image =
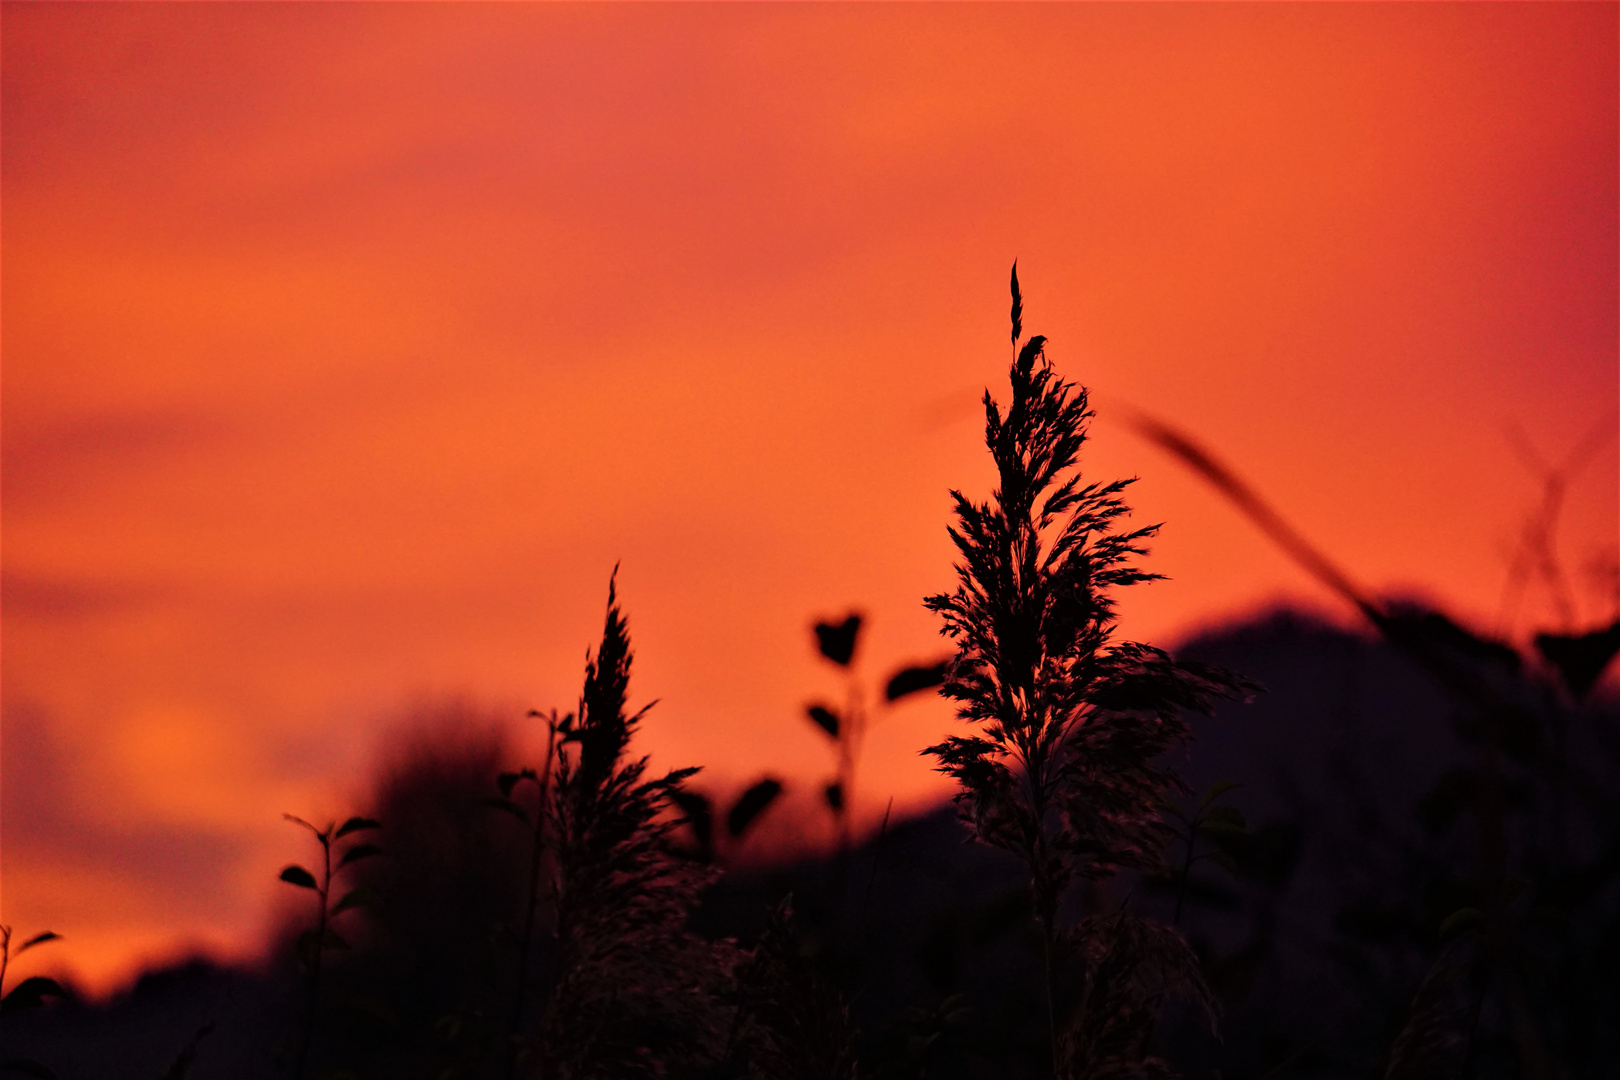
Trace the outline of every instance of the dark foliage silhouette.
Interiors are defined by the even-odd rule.
[[[959,648],[943,689],[977,733],[951,737],[927,750],[960,785],[963,817],[977,839],[1014,854],[1028,868],[1033,909],[1043,938],[1053,1075],[1064,1076],[1158,1071],[1144,1049],[1156,998],[1114,983],[1146,964],[1164,986],[1207,998],[1192,955],[1175,937],[1123,912],[1096,915],[1067,933],[1059,918],[1066,893],[1078,879],[1102,880],[1124,869],[1157,870],[1164,836],[1159,803],[1178,781],[1161,763],[1166,752],[1188,738],[1184,709],[1207,710],[1212,699],[1239,691],[1242,681],[1206,666],[1176,662],[1160,649],[1113,639],[1113,589],[1153,579],[1133,565],[1155,528],[1121,531],[1126,481],[1084,484],[1076,465],[1091,416],[1085,391],[1061,380],[1045,358],[1045,337],[1032,336],[1020,346],[1022,302],[1015,266],[1011,278],[1014,360],[1010,372],[1012,397],[1005,414],[986,391],[986,443],[997,465],[999,484],[990,503],[976,503],[953,491],[957,523],[950,535],[962,557],[957,591],[928,598]],[[1072,960],[1080,972],[1076,1006],[1059,1000],[1058,982]],[[1110,1023],[1127,1025],[1130,1035],[1116,1033],[1096,1012],[1104,1000],[1126,1009]]]
[[[321,868],[319,877],[299,864],[287,865],[279,875],[280,880],[316,893],[317,925],[299,934],[295,946],[298,958],[308,971],[308,1003],[295,1057],[294,1075],[300,1079],[304,1076],[317,1021],[323,958],[330,950],[351,948],[350,943],[333,928],[336,918],[348,911],[376,905],[377,895],[365,885],[357,885],[335,899],[332,894],[335,878],[350,866],[381,853],[376,845],[362,841],[352,841],[339,852],[336,842],[355,834],[381,828],[378,822],[364,817],[351,817],[340,825],[333,823],[321,829],[291,814],[283,814],[285,819],[306,829],[315,837],[321,848]]]
[[[765,775],[720,799],[691,788],[695,769],[656,774],[631,745],[647,710],[630,709],[630,635],[611,580],[604,626],[574,711],[536,713],[535,761],[513,770],[510,745],[465,713],[408,746],[370,798],[387,831],[387,858],[372,858],[370,817],[316,829],[322,864],[281,873],[319,908],[282,934],[286,964],[260,973],[194,962],[149,975],[111,1003],[95,1006],[41,975],[11,985],[14,958],[56,937],[40,933],[17,947],[0,927],[0,1072],[26,1077],[268,1080],[275,1075],[431,1080],[669,1076],[708,1080],[848,1080],[1162,1077],[1493,1080],[1609,1077],[1620,1050],[1620,716],[1601,679],[1620,647],[1620,625],[1549,627],[1525,654],[1435,609],[1369,594],[1203,446],[1170,426],[1138,417],[1138,428],[1204,476],[1368,623],[1360,635],[1285,611],[1205,634],[1170,653],[1115,638],[1112,590],[1153,578],[1135,565],[1154,530],[1126,528],[1125,483],[1083,483],[1077,469],[1090,415],[1084,392],[1056,375],[1040,337],[1026,338],[1013,268],[1011,398],[1004,410],[986,394],[986,439],[999,475],[989,502],[956,497],[957,589],[929,599],[958,648],[949,662],[904,665],[866,686],[870,626],[857,612],[813,623],[812,642],[846,686],[843,701],[810,703],[805,714],[838,756],[823,798],[841,840],[835,853],[781,865],[741,841],[782,828],[780,779]],[[940,688],[970,728],[926,750],[960,785],[956,811],[889,821],[863,845],[849,815],[862,734],[891,704]],[[1227,668],[1259,676],[1270,691],[1189,743],[1188,711],[1227,713],[1250,686]],[[1534,571],[1552,587],[1566,588],[1545,523],[1525,535]],[[293,1029],[278,1069],[266,1048]]]
[[[1160,422],[1138,417],[1137,429],[1200,473],[1315,577],[1354,606],[1385,642],[1423,672],[1443,695],[1444,709],[1430,730],[1452,734],[1466,755],[1435,779],[1413,814],[1425,835],[1415,837],[1384,806],[1364,812],[1365,830],[1395,880],[1423,884],[1419,895],[1355,897],[1340,913],[1343,927],[1391,944],[1403,937],[1434,951],[1435,928],[1465,928],[1433,961],[1412,997],[1386,1058],[1388,1075],[1484,1075],[1492,1063],[1512,1061],[1518,1075],[1538,1080],[1595,1068],[1615,1053],[1603,1016],[1620,1007],[1620,817],[1601,777],[1620,775],[1620,751],[1611,711],[1589,703],[1593,688],[1620,648],[1620,623],[1575,634],[1539,633],[1533,642],[1550,670],[1540,675],[1511,646],[1464,627],[1439,611],[1374,597],[1294,529],[1230,468],[1190,437]],[[1548,522],[1532,530],[1545,576],[1558,593],[1565,579],[1553,560]],[[1364,802],[1378,786],[1376,777],[1359,777],[1354,796]],[[1473,996],[1469,1009],[1456,1006],[1457,987],[1467,984]]]
[[[785,791],[782,781],[767,775],[757,780],[738,795],[723,816],[725,826],[720,835],[725,836],[725,850],[731,850],[756,828],[767,811]],[[721,854],[714,825],[717,810],[708,795],[683,787],[672,794],[672,802],[682,811],[684,824],[689,828],[695,845],[687,853],[702,863],[713,863]]]
[[[13,931],[11,926],[0,925],[0,1022],[17,1013],[42,1007],[47,998],[61,998],[65,996],[63,988],[53,979],[43,976],[32,976],[8,990],[4,987],[11,960],[34,948],[61,939],[54,931],[43,931],[32,936],[13,949],[11,944]],[[11,1056],[0,1044],[0,1070],[48,1080],[53,1080],[56,1074],[46,1065],[31,1057]]]
[[[823,800],[832,814],[841,851],[848,852],[853,838],[852,806],[861,746],[874,714],[866,700],[856,659],[865,620],[859,612],[851,612],[840,622],[817,621],[812,627],[820,655],[841,669],[845,682],[845,700],[841,707],[818,701],[805,706],[808,719],[832,740],[837,755],[834,776],[823,788]],[[946,662],[902,667],[892,673],[885,683],[883,705],[890,706],[908,697],[943,684]]]
[[[537,1050],[539,1073],[546,1077],[647,1076],[694,1070],[719,1056],[724,1032],[719,999],[737,958],[727,944],[699,940],[685,926],[708,875],[676,849],[672,835],[678,824],[676,796],[696,769],[681,769],[650,777],[647,759],[625,760],[630,739],[646,710],[627,713],[631,651],[625,622],[611,584],[602,644],[589,661],[578,710],[554,723],[559,742],[550,771],[549,802],[542,807],[551,855],[550,914],[553,960],[544,978]]]
[[[740,974],[738,1013],[726,1058],[728,1063],[743,1063],[742,1074],[760,1080],[853,1080],[858,1074],[857,1034],[844,998],[806,948],[806,941],[794,930],[791,902],[785,898],[774,910],[752,955]]]

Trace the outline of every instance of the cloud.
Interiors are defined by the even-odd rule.
[[[130,474],[159,467],[178,458],[220,453],[232,439],[233,429],[214,415],[170,409],[125,410],[60,415],[29,422],[25,405],[22,418],[8,417],[3,440],[3,477],[8,513],[35,509],[40,503],[69,502],[91,495],[95,489],[127,482]]]

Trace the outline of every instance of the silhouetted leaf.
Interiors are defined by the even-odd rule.
[[[40,1007],[46,997],[66,998],[66,993],[56,981],[47,977],[35,976],[24,980],[11,990],[0,1003],[0,1012],[10,1013]]]
[[[380,905],[381,898],[374,890],[362,884],[350,890],[341,898],[332,910],[331,915],[333,916],[355,907],[376,907]]]
[[[525,809],[509,798],[500,797],[485,800],[485,805],[501,810],[514,816],[526,825],[530,824],[530,819]]]
[[[1016,258],[1011,270],[1011,295],[1012,299],[1011,312],[1011,342],[1016,344],[1021,334],[1022,301],[1016,269]]]
[[[358,844],[348,849],[343,856],[339,864],[339,868],[350,865],[350,864],[381,853],[382,849],[376,845],[366,844]]]
[[[807,707],[807,716],[835,740],[838,736],[840,727],[839,717],[834,711],[822,704],[817,704]]]
[[[309,830],[318,837],[322,835],[322,832],[309,822],[292,814],[284,813],[283,816],[285,820],[302,826]]]
[[[11,1072],[43,1080],[57,1080],[57,1075],[49,1068],[36,1060],[27,1058],[7,1058],[0,1065],[0,1070]]]
[[[363,830],[378,829],[382,827],[380,823],[371,819],[357,816],[349,818],[336,832],[333,838],[341,838],[354,832]]]
[[[1209,808],[1198,823],[1198,831],[1209,833],[1243,833],[1246,829],[1246,821],[1236,808],[1222,805]]]
[[[842,786],[839,782],[831,782],[825,788],[823,794],[825,800],[829,807],[835,811],[842,811],[844,804],[844,798]]]
[[[36,935],[18,947],[13,955],[19,955],[32,947],[52,941],[61,939],[60,935],[52,931],[47,931]]]
[[[307,869],[295,864],[284,867],[279,876],[280,880],[301,887],[318,890],[318,886],[315,878]]]
[[[1033,370],[1034,360],[1042,355],[1046,338],[1042,335],[1032,335],[1020,350],[1016,365],[1019,371],[1026,376]]]
[[[751,824],[782,792],[781,782],[767,776],[754,784],[741,795],[731,809],[727,818],[728,833],[734,838],[741,836]]]
[[[887,700],[891,702],[912,693],[938,686],[945,682],[947,662],[941,662],[933,665],[908,667],[896,673],[888,682],[885,692]]]
[[[814,629],[821,653],[830,660],[842,666],[847,666],[850,662],[856,646],[858,634],[862,623],[862,617],[856,613],[851,613],[841,624],[817,623]]]
[[[1556,667],[1573,696],[1578,700],[1584,699],[1620,650],[1620,620],[1607,628],[1578,636],[1539,635],[1534,639],[1537,649],[1547,661]]]
[[[1203,795],[1200,802],[1200,810],[1206,807],[1228,792],[1242,786],[1238,781],[1225,780],[1214,783]]]
[[[503,773],[498,776],[497,785],[503,797],[510,798],[512,792],[518,783],[527,778],[534,778],[536,774],[531,770],[526,769],[519,772],[513,772]]]
[[[350,944],[342,937],[329,927],[325,932],[322,939],[322,943],[324,948],[347,949],[351,948]]]
[[[706,797],[696,792],[677,790],[671,796],[672,800],[681,811],[687,823],[691,828],[699,846],[700,853],[706,858],[712,855],[713,839],[713,825],[711,804]]]
[[[1451,913],[1441,924],[1439,930],[1439,938],[1443,941],[1447,940],[1452,934],[1466,927],[1482,922],[1484,917],[1482,912],[1478,909],[1473,907],[1463,907]]]

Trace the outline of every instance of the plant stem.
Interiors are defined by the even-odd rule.
[[[547,752],[538,784],[539,798],[534,826],[524,928],[520,944],[518,979],[509,1029],[507,1073],[509,1080],[516,1080],[518,1060],[518,1040],[523,1016],[543,860],[546,812],[548,803],[557,724],[554,719],[548,725]]]
[[[1041,920],[1042,928],[1044,972],[1052,1074],[1055,1080],[1060,1080],[1060,1071],[1057,1027],[1055,1015],[1054,963],[1053,958],[1055,932],[1051,918],[1043,916]]]
[[[1044,851],[1046,796],[1046,755],[1041,752],[1038,736],[1023,748],[1025,778],[1028,782],[1034,834],[1030,843],[1033,897],[1037,915],[1042,931],[1044,976],[1052,1075],[1057,1080],[1061,1077],[1055,1004],[1055,966],[1057,898],[1053,894],[1053,883],[1047,880]],[[1032,695],[1026,693],[1025,702]]]
[[[865,720],[860,687],[852,671],[847,679],[845,722],[839,746],[838,781],[842,797],[838,813],[840,856],[846,858],[853,842],[851,819],[854,795],[855,767]]]
[[[323,853],[323,874],[321,887],[318,891],[319,913],[317,935],[312,953],[309,999],[304,1028],[295,1071],[296,1080],[302,1080],[315,1027],[319,984],[321,972],[321,960],[324,949],[328,907],[327,901],[332,873],[330,841],[324,834],[321,838]]]
[[[1172,924],[1173,927],[1178,927],[1183,907],[1184,899],[1190,875],[1190,868],[1193,862],[1194,846],[1198,823],[1202,816],[1201,811],[1188,826],[1189,830],[1186,839],[1186,850],[1183,869],[1179,886]]]

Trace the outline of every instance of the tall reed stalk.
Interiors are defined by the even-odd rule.
[[[1118,913],[1068,931],[1062,921],[1065,895],[1076,880],[1101,880],[1124,868],[1154,870],[1161,848],[1160,799],[1180,782],[1158,762],[1164,753],[1188,737],[1184,709],[1206,710],[1214,698],[1236,692],[1242,681],[1204,666],[1178,663],[1152,646],[1114,640],[1114,590],[1155,578],[1133,565],[1157,527],[1124,530],[1126,481],[1083,484],[1077,461],[1091,417],[1086,391],[1062,380],[1046,358],[1044,336],[1020,340],[1023,303],[1013,265],[1011,400],[1006,412],[985,392],[985,438],[1000,480],[989,502],[976,502],[953,490],[957,523],[949,532],[961,557],[956,591],[927,598],[958,650],[943,690],[976,732],[948,738],[926,750],[960,786],[959,807],[975,838],[1016,855],[1029,870],[1032,912],[1040,928],[1052,1076],[1076,1076],[1100,1053],[1144,1053],[1157,991],[1099,985],[1132,966],[1116,945],[1158,969],[1157,978],[1208,1000],[1192,956],[1173,932]],[[1086,1001],[1127,1000],[1134,1013],[1129,1047],[1106,1047],[1102,1030],[1087,1030]],[[1073,968],[1082,984],[1074,1002],[1060,999],[1059,981]]]

